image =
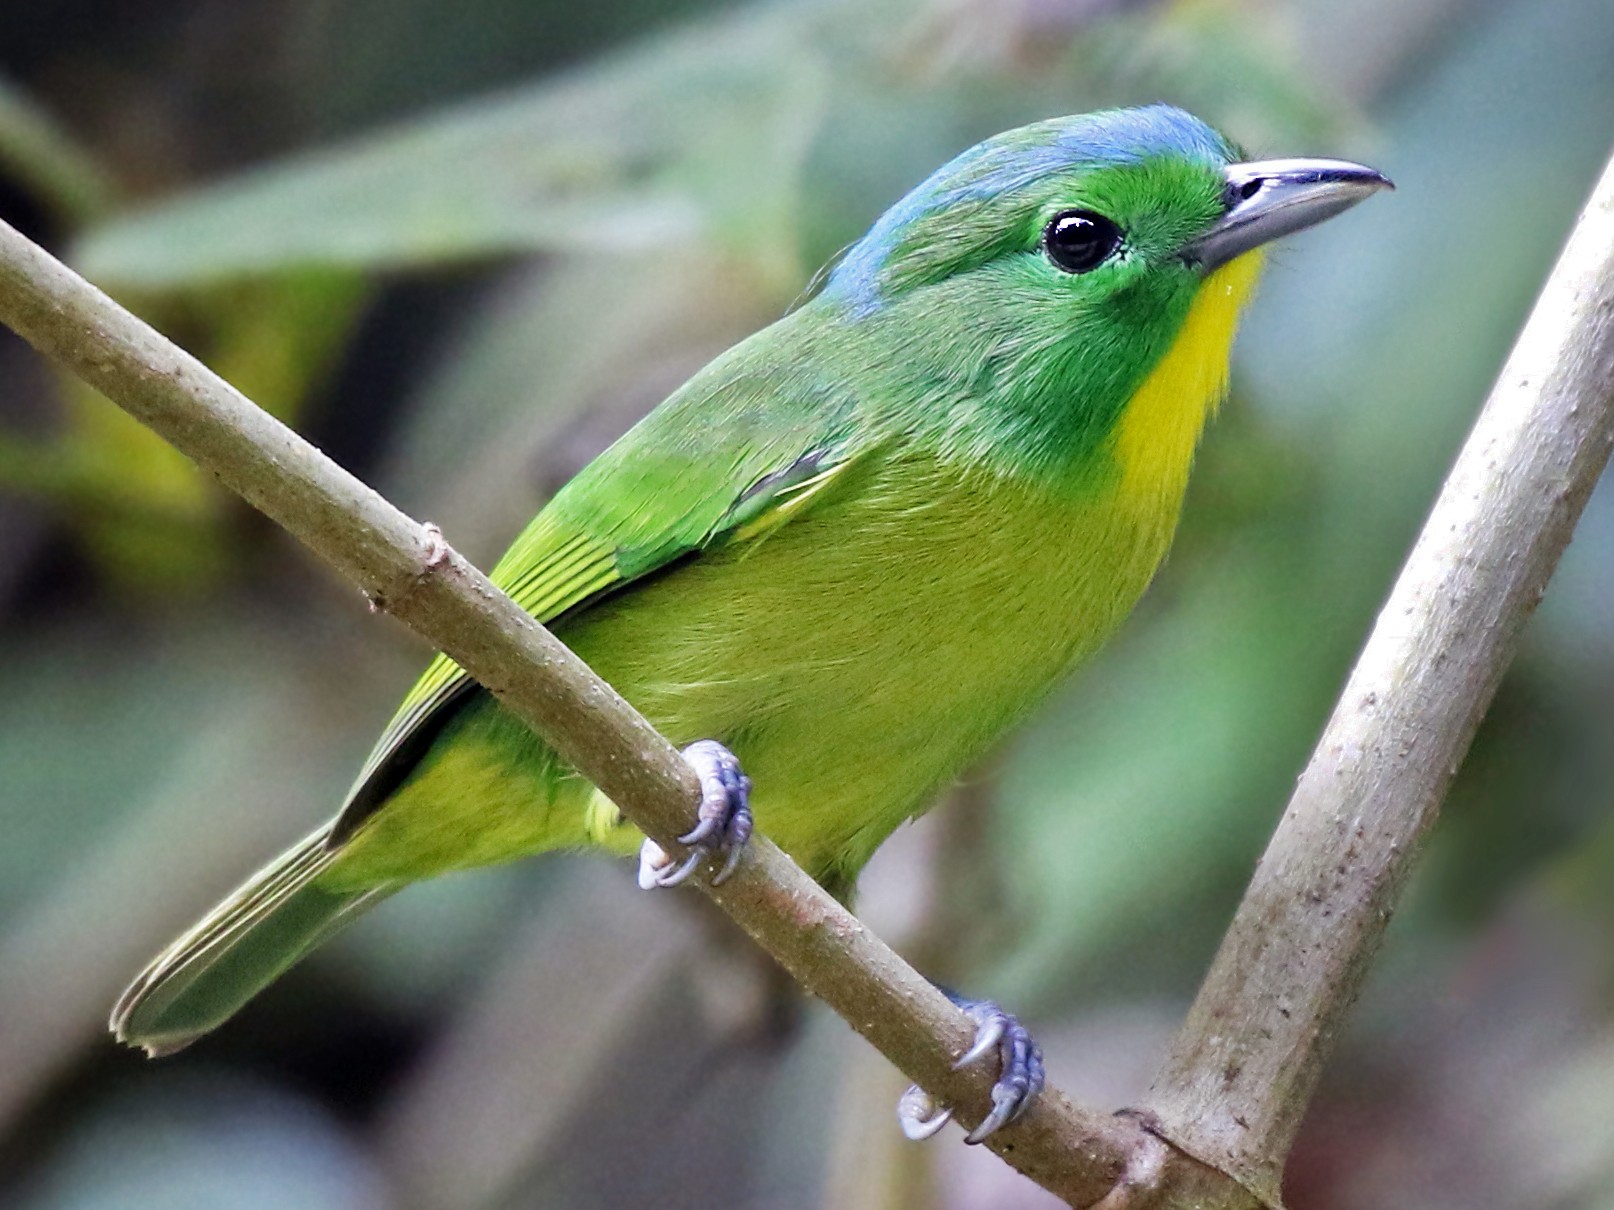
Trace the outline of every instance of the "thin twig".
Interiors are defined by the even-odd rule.
[[[1284,1161],[1346,1010],[1354,1000],[1424,836],[1514,653],[1521,628],[1536,606],[1614,445],[1614,166],[1611,159],[1556,266],[1444,488],[1304,773],[1148,1101],[1168,1139],[1276,1205]]]
[[[691,823],[699,789],[688,766],[663,737],[565,647],[442,541],[440,533],[407,517],[183,351],[10,228],[0,223],[0,318],[46,355],[86,380],[296,536],[382,607],[450,655],[610,797],[642,830],[675,853],[674,837]],[[994,1075],[984,1063],[955,1072],[950,1064],[969,1047],[974,1027],[952,1004],[764,838],[756,837],[736,875],[720,888],[701,887],[807,989],[828,1004],[898,1067],[973,1126],[985,1112]],[[1022,1120],[989,1139],[989,1146],[1018,1170],[1075,1205],[1088,1205],[1106,1195],[1145,1136],[1133,1120],[1078,1109],[1049,1088]]]

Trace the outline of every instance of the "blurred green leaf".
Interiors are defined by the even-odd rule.
[[[110,206],[117,192],[112,182],[86,151],[77,145],[57,122],[17,87],[0,77],[0,176],[11,176],[67,224],[76,226],[97,218]]]
[[[827,5],[816,3],[771,8],[698,29],[527,89],[397,128],[350,149],[318,154],[273,167],[110,224],[89,235],[76,251],[79,265],[94,278],[154,287],[275,271],[298,265],[397,266],[523,251],[585,248],[657,256],[670,246],[704,240],[722,247],[768,239],[784,225],[804,147],[831,82],[813,49],[806,21]],[[786,241],[765,254],[796,270],[795,249]]]
[[[188,592],[216,582],[234,557],[227,520],[240,507],[182,454],[77,378],[63,375],[57,378],[62,414],[57,433],[25,436],[0,428],[0,485],[53,502],[72,525],[83,550],[99,570],[123,586],[156,593]],[[260,281],[220,286],[181,298],[146,300],[134,305],[159,327],[195,330],[214,369],[265,409],[295,425],[302,402],[319,386],[345,347],[366,293],[363,279],[352,274],[326,271],[286,274]]]
[[[285,273],[251,283],[235,283],[195,295],[188,309],[205,314],[211,326],[209,365],[246,396],[272,414],[295,426],[308,393],[320,386],[346,348],[370,291],[367,281],[356,273],[329,269]]]
[[[680,246],[739,256],[777,290],[795,290],[815,259],[830,252],[808,237],[825,192],[841,192],[829,211],[858,216],[838,233],[843,241],[902,190],[968,143],[1016,122],[1106,103],[1171,95],[1216,118],[1248,125],[1252,138],[1326,127],[1325,110],[1277,55],[1249,48],[1254,23],[1228,4],[1201,4],[1162,23],[1074,16],[1058,31],[1073,55],[988,63],[957,78],[949,74],[938,19],[915,0],[795,0],[743,9],[539,85],[403,126],[352,145],[281,163],[112,222],[89,234],[76,251],[80,266],[96,279],[163,287],[312,265],[395,267],[519,252],[587,249],[643,258]],[[871,169],[879,175],[879,192],[866,190]],[[1208,39],[1218,53],[1194,53]]]

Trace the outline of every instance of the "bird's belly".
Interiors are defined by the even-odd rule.
[[[1056,679],[1107,639],[1143,590],[1164,551],[1170,528],[1139,517],[1112,496],[1059,501],[1039,492],[996,485],[977,490],[952,482],[866,492],[793,521],[753,550],[739,547],[702,558],[598,608],[562,629],[562,637],[678,744],[715,737],[735,750],[755,783],[754,806],[760,827],[817,876],[849,880],[895,826],[915,813],[1043,696]]]

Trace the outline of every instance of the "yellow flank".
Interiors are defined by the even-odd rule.
[[[1207,419],[1213,414],[1225,392],[1231,347],[1242,309],[1249,300],[1263,264],[1264,252],[1257,250],[1240,256],[1215,272],[1200,287],[1174,343],[1128,403],[1114,433],[1113,456],[1122,477],[1120,491],[1148,510],[1157,504],[1161,519],[1168,528],[1174,527],[1197,442]]]

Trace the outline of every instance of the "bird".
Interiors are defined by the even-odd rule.
[[[493,569],[492,581],[556,634],[681,749],[703,787],[686,859],[674,861],[448,657],[437,655],[389,722],[334,819],[270,864],[152,960],[115,1005],[114,1035],[154,1056],[175,1052],[221,1024],[264,987],[365,909],[425,877],[557,850],[595,846],[638,858],[641,886],[671,887],[704,868],[726,878],[756,827],[843,901],[878,845],[932,801],[1114,632],[1146,589],[1171,545],[1200,433],[1226,393],[1232,340],[1271,241],[1340,213],[1391,182],[1368,166],[1332,159],[1248,160],[1224,135],[1180,108],[1159,104],[1041,120],[965,149],[900,199],[830,266],[805,301],[710,362],[554,494]],[[978,1024],[976,1044],[961,1062],[997,1057],[991,1110],[968,1140],[978,1142],[1023,1113],[1043,1084],[1041,1052],[1019,1021],[993,1002],[948,993]],[[904,1130],[923,1138],[948,1116],[904,1109]]]

